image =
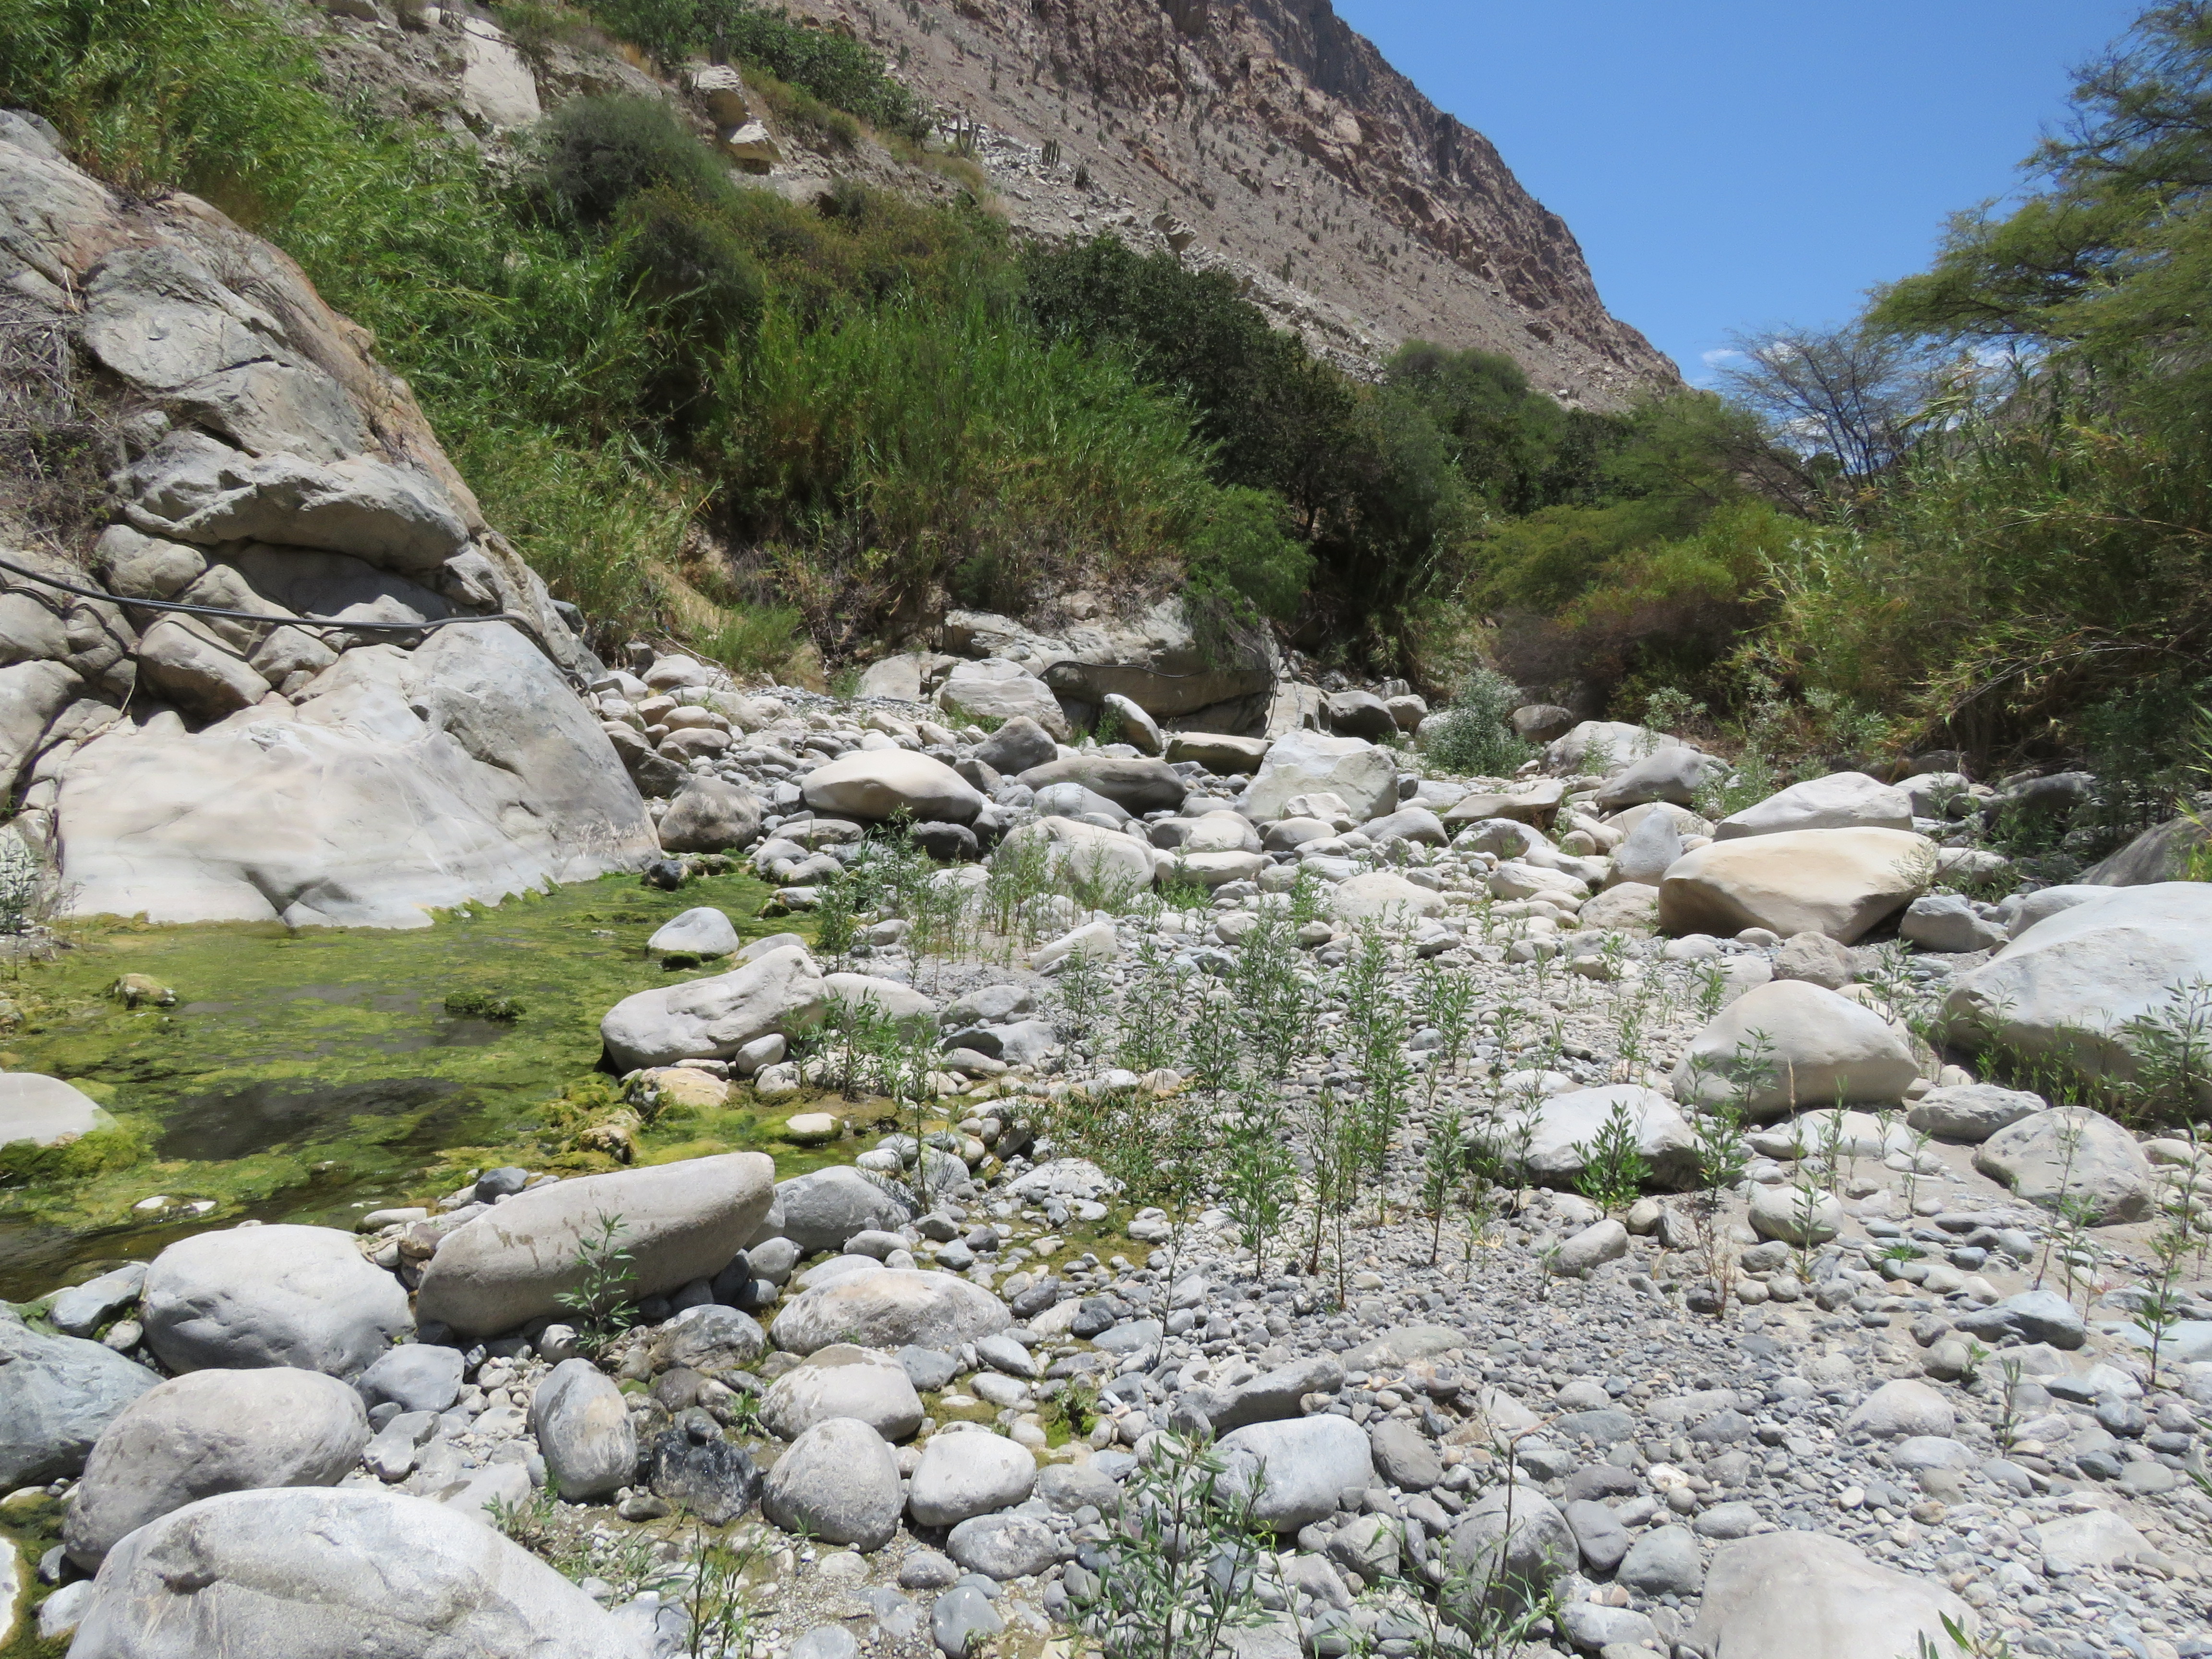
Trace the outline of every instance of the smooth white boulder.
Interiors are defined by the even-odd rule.
[[[1016,828],[1001,844],[1016,848],[1043,843],[1054,877],[1065,884],[1072,880],[1103,887],[1118,885],[1137,891],[1152,885],[1164,856],[1131,836],[1065,817],[1047,816]]]
[[[761,1400],[761,1424],[779,1438],[793,1441],[814,1424],[834,1417],[866,1422],[887,1441],[904,1440],[920,1427],[924,1415],[922,1404],[907,1370],[893,1355],[848,1344],[834,1344],[818,1350],[774,1382]]]
[[[1352,877],[1336,884],[1329,892],[1330,910],[1340,923],[1354,927],[1370,922],[1390,926],[1443,914],[1446,904],[1442,894],[1384,871]]]
[[[1036,1459],[1028,1448],[995,1433],[957,1432],[935,1435],[927,1444],[909,1483],[908,1510],[915,1522],[926,1526],[951,1527],[972,1517],[1013,1507],[1028,1500],[1038,1474]]]
[[[639,1446],[635,1424],[618,1385],[589,1360],[579,1358],[562,1361],[538,1384],[529,1407],[529,1425],[545,1462],[547,1483],[563,1498],[577,1503],[606,1498],[636,1479]]]
[[[701,957],[719,957],[734,954],[741,943],[735,926],[722,910],[704,905],[684,911],[655,931],[647,942],[649,951],[686,954]]]
[[[770,951],[723,974],[635,994],[617,1003],[601,1020],[601,1036],[611,1061],[621,1071],[668,1066],[685,1057],[728,1059],[750,1042],[770,1035],[787,1036],[811,1029],[819,1019],[829,991],[817,964],[803,945],[787,945]]]
[[[1293,797],[1313,793],[1333,793],[1341,799],[1353,819],[1362,823],[1395,810],[1398,798],[1398,763],[1394,752],[1357,738],[1328,736],[1301,729],[1284,733],[1273,741],[1240,804],[1246,816],[1259,822],[1290,816],[1286,805]]]
[[[1002,722],[1018,718],[1031,719],[1057,740],[1066,741],[1073,733],[1057,698],[1042,681],[1008,663],[995,660],[957,664],[936,693],[936,703],[951,716]]]
[[[551,664],[513,628],[491,626],[443,629],[410,653],[392,646],[356,647],[313,681],[296,710],[249,708],[193,734],[123,722],[78,748],[60,768],[57,824],[63,886],[74,915],[144,915],[150,921],[281,921],[290,926],[429,927],[433,912],[636,867],[659,852],[652,820],[606,737]]]
[[[1911,799],[1904,790],[1886,785],[1862,772],[1843,772],[1796,784],[1720,820],[1713,828],[1713,839],[1720,842],[1771,834],[1816,830],[1872,829],[1911,831],[1914,817]]]
[[[466,1335],[491,1335],[562,1310],[560,1297],[580,1283],[579,1247],[600,1232],[603,1217],[620,1221],[620,1245],[631,1255],[625,1273],[635,1296],[664,1294],[720,1272],[745,1244],[768,1212],[772,1195],[773,1163],[765,1154],[741,1152],[555,1182],[516,1195],[449,1232],[425,1267],[416,1300],[421,1318],[441,1322]]]
[[[950,767],[931,757],[896,748],[854,750],[817,767],[800,781],[801,794],[810,811],[876,823],[904,814],[917,822],[971,823],[985,804],[984,796]]]
[[[2153,1214],[2157,1188],[2150,1160],[2128,1129],[2106,1115],[2082,1108],[2059,1108],[2026,1115],[1992,1133],[1978,1147],[1973,1162],[1977,1170],[2010,1188],[2020,1196],[2053,1209],[2068,1197],[2088,1200],[2101,1224],[2140,1221]]]
[[[1738,1099],[1750,1121],[1761,1121],[1802,1109],[1846,1104],[1897,1105],[1918,1073],[1918,1063],[1907,1035],[1866,1006],[1807,981],[1777,980],[1756,986],[1728,1006],[1695,1037],[1672,1075],[1676,1100],[1705,1104]]]
[[[48,1147],[76,1139],[96,1129],[113,1127],[115,1120],[98,1103],[70,1084],[50,1076],[29,1073],[0,1073],[0,1145],[27,1141]]]
[[[2187,987],[2212,978],[2212,884],[2179,882],[2116,889],[2051,914],[2019,933],[1986,963],[1954,980],[1945,1012],[1958,1041],[2001,1045],[2023,1059],[2056,1058],[2094,1073],[2130,1081],[2137,1075],[2136,1047],[2142,1040],[2129,1031],[2132,1021],[2186,1023]]]
[[[1290,1420],[1252,1424],[1225,1435],[1217,1443],[1217,1452],[1226,1469],[1220,1481],[1224,1490],[1243,1493],[1253,1490],[1255,1476],[1261,1476],[1254,1518],[1279,1533],[1293,1532],[1335,1511],[1339,1494],[1347,1489],[1365,1490],[1375,1480],[1368,1434],[1347,1418],[1319,1414]]]
[[[1884,829],[1799,830],[1749,836],[1691,850],[1667,870],[1659,886],[1662,927],[1672,933],[1705,933],[1726,938],[1750,927],[1765,927],[1784,938],[1814,931],[1849,945],[1910,902],[1926,885],[1936,870],[1936,844],[1917,835]]]
[[[1978,1627],[1974,1612],[1940,1584],[1881,1567],[1845,1540],[1808,1531],[1786,1530],[1723,1543],[1712,1556],[1689,1644],[1714,1659],[1906,1659],[1920,1651],[1923,1637],[1942,1653],[1950,1647],[1942,1621],[1948,1617],[1971,1635]]]
[[[1510,1099],[1508,1145],[1518,1150],[1522,1127],[1528,1132],[1522,1166],[1540,1184],[1571,1187],[1585,1166],[1585,1157],[1618,1106],[1625,1109],[1655,1185],[1681,1190],[1694,1183],[1698,1170],[1695,1139],[1686,1120],[1673,1101],[1652,1088],[1623,1085],[1554,1094],[1526,1112],[1513,1113]]]
[[[813,1424],[788,1447],[767,1474],[761,1498],[762,1513],[772,1524],[823,1542],[851,1545],[870,1553],[883,1547],[895,1534],[903,1505],[897,1466],[889,1446],[872,1426],[857,1419],[833,1418]]]

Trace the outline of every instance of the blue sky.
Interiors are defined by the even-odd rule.
[[[1567,222],[1582,244],[1609,309],[1640,329],[1699,382],[1731,331],[1842,320],[1856,312],[1867,289],[1924,266],[1948,213],[2019,189],[2018,161],[2064,110],[2069,70],[2121,33],[2143,8],[2141,0],[1859,0],[1849,7],[1756,0],[1335,0],[1336,9],[1437,103],[1492,139],[1523,185]]]

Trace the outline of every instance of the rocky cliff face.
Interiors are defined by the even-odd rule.
[[[0,557],[105,597],[73,598],[35,577],[0,573],[0,780],[20,796],[12,836],[54,854],[72,908],[161,921],[252,920],[403,926],[427,923],[427,910],[633,866],[658,849],[648,810],[579,689],[600,672],[531,569],[487,524],[404,384],[373,360],[364,332],[330,311],[292,262],[192,197],[126,201],[69,163],[36,122],[0,112],[0,329],[15,368],[46,363],[44,419],[107,474],[106,505],[70,536],[10,506],[0,520]],[[500,612],[516,619],[416,631],[412,625]],[[245,614],[226,617],[155,611],[152,600]],[[15,384],[9,413],[31,410]]]
[[[975,123],[974,152],[1024,228],[1057,237],[1106,232],[1235,271],[1255,299],[1339,361],[1366,365],[1408,337],[1501,351],[1521,362],[1544,389],[1589,407],[1615,406],[1644,385],[1675,380],[1675,368],[1632,328],[1607,314],[1569,228],[1522,189],[1487,139],[1437,109],[1321,0],[799,0],[794,9],[871,43],[951,120]]]

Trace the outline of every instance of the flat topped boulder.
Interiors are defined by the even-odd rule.
[[[902,815],[919,822],[971,823],[985,804],[984,796],[949,766],[928,756],[894,748],[852,751],[817,768],[801,781],[801,794],[810,811],[881,823]]]
[[[1018,718],[1032,720],[1056,739],[1064,741],[1072,734],[1066,715],[1050,688],[1044,682],[1003,659],[957,664],[935,694],[938,705],[950,715],[974,720],[1005,721]]]
[[[803,945],[785,945],[764,951],[726,973],[638,993],[617,1003],[601,1020],[601,1036],[611,1060],[621,1071],[669,1066],[686,1058],[729,1059],[745,1045],[764,1036],[807,1030],[819,1019],[829,993],[817,964]]]
[[[1843,772],[1796,784],[1720,820],[1712,831],[1717,841],[1810,830],[1876,829],[1910,831],[1914,816],[1911,799],[1905,790],[1884,784],[1863,773]]]
[[[1389,924],[1442,915],[1446,904],[1442,894],[1385,872],[1376,872],[1353,877],[1335,885],[1330,893],[1330,909],[1340,921],[1354,926],[1371,921]]]
[[[778,1347],[806,1355],[840,1341],[875,1349],[895,1350],[909,1345],[948,1351],[1011,1326],[1013,1318],[1005,1304],[982,1286],[948,1273],[908,1269],[887,1269],[841,1278],[803,1291],[778,1314],[770,1328]]]
[[[150,1265],[142,1292],[140,1311],[148,1346],[172,1371],[288,1366],[351,1378],[363,1370],[397,1339],[413,1331],[406,1293],[393,1276],[365,1259],[352,1234],[329,1228],[286,1224],[240,1227],[195,1235],[167,1247]]]
[[[1659,913],[1662,928],[1675,934],[1701,933],[1726,937],[1756,926],[1786,938],[1814,931],[1848,945],[1911,902],[1936,872],[1936,844],[1917,835],[1886,829],[1804,830],[1757,835],[1692,850],[1667,869],[1660,884]]]
[[[67,1082],[43,1074],[26,1073],[0,1073],[0,1144],[29,1141],[46,1147],[75,1139],[96,1129],[114,1127],[114,1119],[95,1102]]]
[[[580,1283],[580,1252],[586,1240],[599,1237],[609,1218],[618,1224],[618,1242],[631,1255],[625,1273],[638,1296],[664,1294],[720,1272],[747,1243],[769,1209],[774,1164],[764,1153],[738,1152],[560,1182],[518,1194],[447,1234],[425,1268],[416,1303],[422,1318],[439,1320],[465,1335],[490,1335],[561,1310],[561,1297]]]
[[[1271,739],[1218,733],[1179,731],[1164,733],[1165,757],[1170,763],[1195,762],[1218,775],[1256,773],[1270,746]]]
[[[1036,791],[1057,784],[1075,783],[1136,816],[1156,810],[1179,810],[1188,792],[1188,786],[1170,764],[1161,760],[1093,755],[1082,755],[1036,765],[1020,773],[1017,781]]]

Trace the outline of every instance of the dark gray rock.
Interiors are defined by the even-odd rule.
[[[9,1489],[78,1474],[98,1437],[129,1405],[161,1382],[157,1374],[94,1341],[33,1333],[17,1319],[0,1316],[0,1487]]]
[[[463,1383],[465,1357],[459,1349],[410,1342],[390,1349],[368,1366],[355,1382],[365,1405],[370,1408],[386,1402],[395,1403],[403,1412],[444,1412],[459,1400]]]
[[[1603,1504],[1588,1499],[1571,1499],[1562,1505],[1562,1512],[1573,1534],[1583,1561],[1594,1573],[1608,1573],[1619,1565],[1630,1549],[1630,1537],[1611,1509]]]
[[[763,1482],[749,1453],[712,1431],[712,1424],[690,1416],[681,1428],[665,1431],[653,1440],[647,1482],[657,1496],[694,1514],[708,1525],[721,1526],[737,1518],[759,1500]]]

